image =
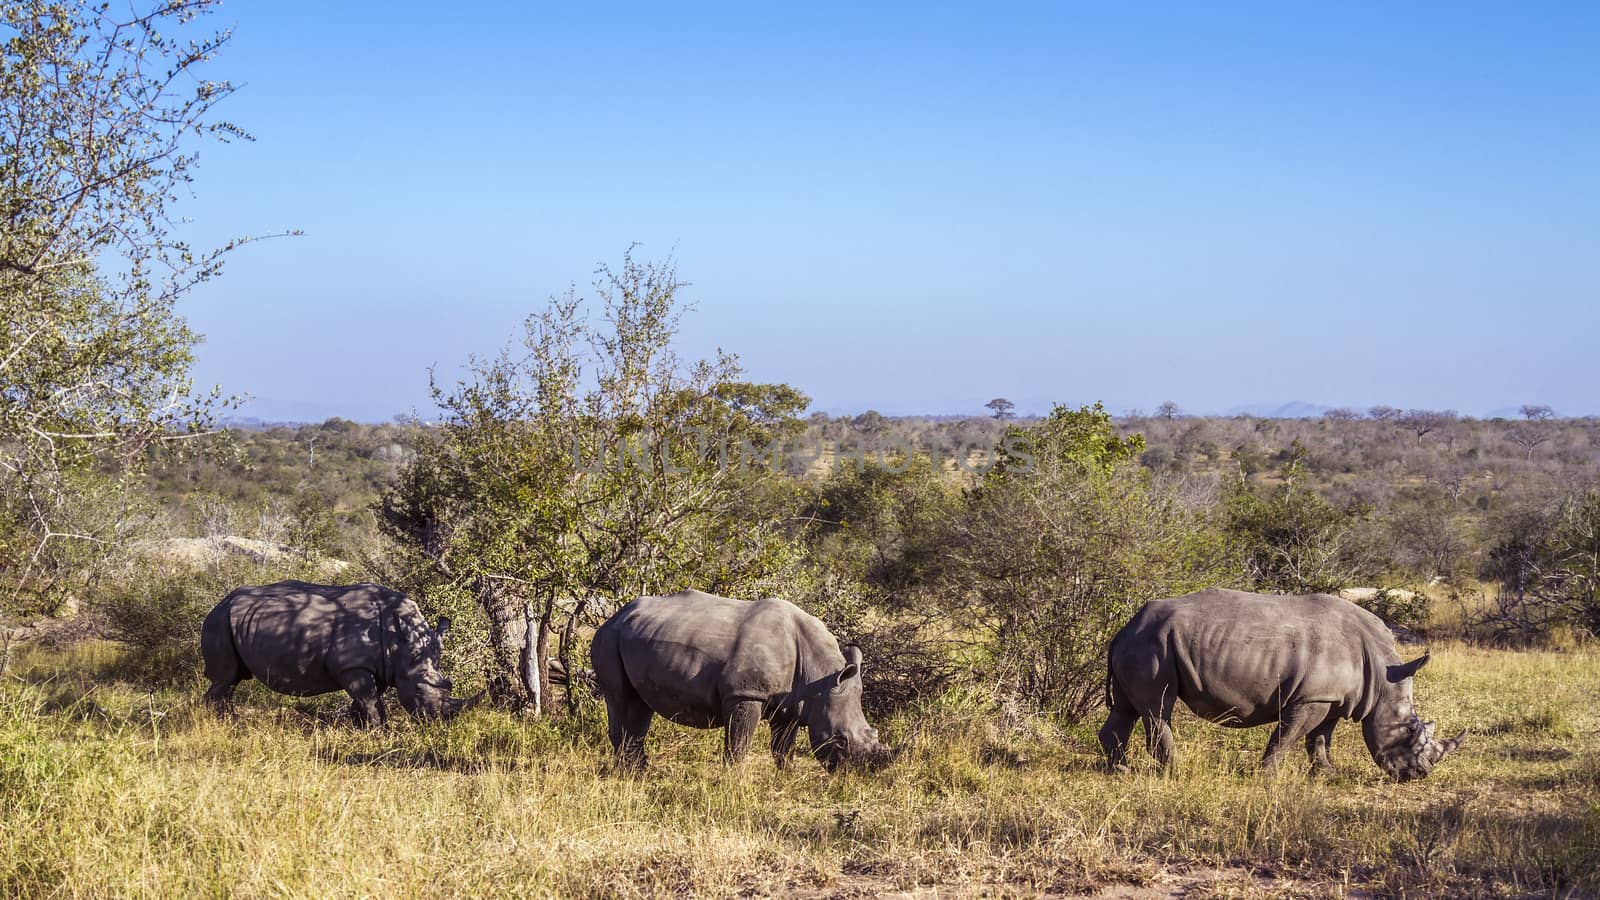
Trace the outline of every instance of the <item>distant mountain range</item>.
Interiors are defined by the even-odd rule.
[[[1258,403],[1239,405],[1227,409],[1223,415],[1232,416],[1246,415],[1262,418],[1289,419],[1310,418],[1320,418],[1333,407],[1323,404],[1300,401],[1291,401],[1284,403]]]

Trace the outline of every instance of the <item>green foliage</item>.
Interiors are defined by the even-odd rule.
[[[1359,605],[1376,615],[1389,625],[1420,633],[1426,631],[1432,612],[1432,602],[1424,592],[1392,588],[1379,588],[1371,598],[1358,601]]]
[[[1496,608],[1479,623],[1501,638],[1522,642],[1549,635],[1556,628],[1566,626],[1600,637],[1600,490],[1589,489],[1570,493],[1548,510],[1515,517],[1490,553],[1483,573],[1501,584]]]
[[[1008,690],[1033,705],[1074,719],[1090,713],[1100,703],[1106,641],[1140,605],[1152,599],[1180,594],[1226,580],[1233,569],[1220,534],[1202,510],[1188,506],[1171,486],[1155,482],[1136,462],[1145,445],[1140,435],[1118,436],[1109,416],[1098,405],[1077,410],[1057,408],[1045,421],[1031,428],[1013,427],[999,451],[1000,462],[968,496],[946,537],[947,562],[933,591],[965,627],[983,636],[991,672]]]
[[[285,543],[306,555],[336,556],[339,552],[340,531],[330,504],[323,495],[305,492],[294,497],[289,509],[289,520],[285,538]]]
[[[1298,593],[1337,591],[1370,570],[1367,548],[1357,527],[1367,518],[1368,512],[1359,506],[1340,509],[1300,484],[1303,449],[1296,445],[1278,486],[1257,491],[1242,478],[1229,484],[1224,503],[1227,535],[1241,557],[1250,583],[1258,590]]]
[[[212,106],[233,90],[229,83],[205,78],[201,70],[227,40],[227,33],[194,36],[192,21],[215,6],[213,0],[116,7],[73,0],[16,0],[0,10],[0,205],[0,453],[0,510],[7,514],[0,551],[0,590],[28,604],[72,576],[68,545],[111,541],[120,520],[113,516],[79,529],[67,525],[83,475],[95,471],[133,485],[149,446],[204,429],[221,398],[193,396],[189,374],[196,336],[175,309],[185,291],[218,273],[223,255],[238,242],[208,253],[197,252],[171,231],[178,216],[169,206],[192,180],[197,136],[243,136],[235,127],[211,118]]]
[[[582,300],[571,291],[526,321],[521,353],[473,363],[469,377],[451,389],[434,386],[444,419],[377,504],[380,526],[414,561],[414,586],[426,593],[442,588],[472,594],[484,608],[498,678],[489,684],[504,701],[524,705],[539,688],[523,662],[529,648],[543,671],[548,629],[560,635],[560,657],[571,667],[576,629],[597,613],[640,595],[690,587],[747,596],[793,560],[790,543],[778,524],[793,502],[774,467],[808,400],[792,387],[746,383],[733,356],[686,364],[670,350],[681,314],[674,266],[637,261],[629,250],[619,271],[602,266],[594,288],[600,300],[600,324],[584,317]]]
[[[958,507],[960,496],[956,486],[921,453],[889,462],[874,460],[840,461],[818,485],[805,514],[809,522],[808,536],[812,558],[819,564],[850,572],[881,592],[887,603],[905,603],[907,591],[929,580],[942,558],[945,523]]]
[[[1122,436],[1100,402],[1075,409],[1057,405],[1042,422],[1030,425],[1015,425],[1008,428],[996,451],[996,462],[988,474],[992,481],[1003,480],[1013,473],[1024,472],[1036,465],[1066,464],[1088,473],[1108,473],[1125,461],[1137,458],[1146,448],[1144,436],[1137,434]]]

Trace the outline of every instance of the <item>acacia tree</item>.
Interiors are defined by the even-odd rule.
[[[84,491],[104,489],[88,475],[99,469],[135,476],[150,445],[203,431],[221,397],[193,397],[189,375],[197,336],[174,310],[185,291],[217,274],[224,255],[242,240],[203,253],[175,235],[172,204],[193,178],[198,139],[249,137],[231,124],[212,118],[215,105],[234,90],[228,82],[207,79],[201,71],[230,37],[227,30],[192,34],[195,19],[211,11],[215,0],[166,0],[127,6],[71,0],[11,0],[0,7],[0,318],[0,541],[0,577],[13,595],[47,595],[68,545],[108,546],[123,520],[117,515],[82,516]]]
[[[674,265],[637,261],[629,250],[619,270],[601,267],[595,286],[601,320],[586,319],[584,301],[571,291],[526,321],[520,350],[472,362],[468,377],[451,388],[433,387],[444,419],[377,506],[381,527],[419,563],[413,582],[426,596],[463,595],[475,606],[484,626],[488,685],[497,701],[508,707],[547,710],[552,656],[571,667],[577,627],[634,596],[692,587],[726,593],[751,593],[788,563],[790,550],[775,511],[783,502],[775,469],[785,439],[798,433],[807,398],[788,386],[746,383],[732,355],[687,364],[670,349],[681,315]]]
[[[1525,421],[1510,425],[1506,433],[1509,440],[1524,449],[1527,460],[1531,461],[1534,450],[1551,440],[1553,428],[1550,421],[1554,418],[1554,411],[1549,405],[1539,404],[1526,404],[1519,409]]]
[[[1012,416],[1015,406],[1013,402],[1005,398],[998,397],[986,402],[985,407],[990,410],[993,418],[1002,421]]]
[[[1414,434],[1419,447],[1426,435],[1451,425],[1459,420],[1459,414],[1454,410],[1439,410],[1411,409],[1394,419]]]

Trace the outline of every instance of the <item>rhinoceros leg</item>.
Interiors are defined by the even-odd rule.
[[[1175,762],[1176,754],[1175,743],[1170,723],[1172,704],[1167,704],[1160,715],[1147,714],[1141,718],[1145,733],[1147,750],[1158,762],[1163,769],[1170,769]]]
[[[726,722],[724,740],[724,762],[730,764],[736,763],[746,755],[761,717],[763,705],[760,701],[746,700],[731,704],[726,711]]]
[[[1125,760],[1129,742],[1133,730],[1138,721],[1138,714],[1132,707],[1114,706],[1098,733],[1099,740],[1106,757],[1107,770],[1113,772],[1127,771]]]
[[[790,760],[792,756],[800,724],[799,720],[791,716],[783,715],[775,715],[770,723],[771,733],[771,753],[778,768],[783,769]]]
[[[232,696],[239,683],[252,677],[234,644],[226,606],[221,604],[203,621],[201,645],[205,673],[211,684],[205,693],[205,699],[217,714],[224,715],[232,711]]]
[[[1306,739],[1306,750],[1315,771],[1330,772],[1334,769],[1329,754],[1333,732],[1339,720],[1338,713],[1332,713],[1319,725],[1310,732]]]
[[[378,686],[372,674],[362,670],[352,670],[339,674],[338,681],[352,699],[350,710],[352,719],[359,727],[371,727],[386,724],[386,710],[382,698],[382,688]]]
[[[643,769],[647,762],[644,744],[654,713],[647,704],[630,689],[631,698],[626,696],[614,698],[607,693],[605,697],[608,719],[608,731],[611,744],[623,768],[630,770]]]
[[[1279,721],[1268,742],[1263,758],[1263,765],[1270,770],[1275,769],[1293,745],[1315,727],[1320,727],[1328,718],[1332,711],[1332,703],[1299,703],[1284,708],[1281,712]]]
[[[204,696],[206,701],[219,716],[225,716],[233,711],[232,697],[237,686],[241,681],[251,677],[240,662],[230,670],[225,671],[223,665],[214,666],[208,657],[206,665],[207,676],[212,682]]]

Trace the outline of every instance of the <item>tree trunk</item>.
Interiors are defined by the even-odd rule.
[[[550,711],[550,697],[551,697],[549,637],[556,604],[554,596],[547,596],[544,600],[536,638],[536,671],[540,686],[540,694],[542,702],[541,713]]]
[[[575,606],[570,612],[563,627],[559,649],[563,670],[569,674],[566,689],[566,706],[570,715],[575,715],[578,710],[579,696],[576,691],[572,676],[578,669],[571,658],[576,626],[586,607],[587,598],[574,600]]]
[[[522,676],[524,651],[528,636],[528,621],[524,610],[526,605],[515,592],[493,582],[486,582],[480,586],[479,597],[488,621],[491,658],[491,664],[486,681],[492,702],[504,709],[518,711],[533,708],[536,702]]]
[[[523,604],[523,613],[525,634],[520,662],[519,672],[522,682],[532,699],[532,709],[536,716],[544,712],[545,702],[544,680],[540,678],[540,659],[538,651],[538,641],[527,638],[537,634],[532,602]]]

